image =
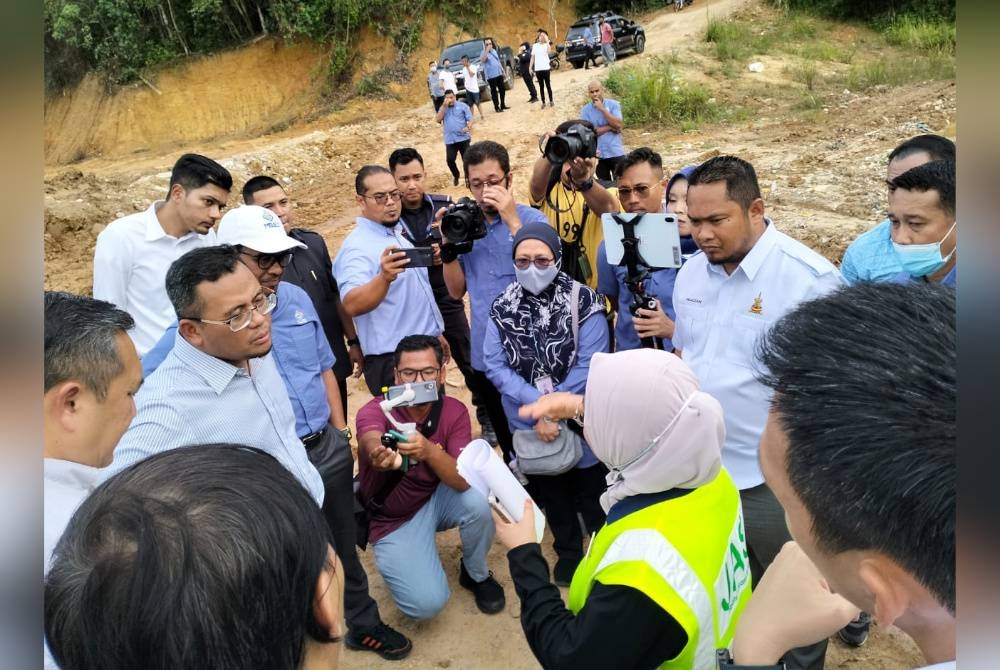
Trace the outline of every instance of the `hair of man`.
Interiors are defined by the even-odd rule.
[[[422,167],[424,163],[422,156],[415,148],[409,147],[395,149],[390,155],[388,160],[390,172],[395,172],[397,165],[406,165],[414,161],[418,161]]]
[[[643,163],[648,163],[655,173],[662,179],[663,173],[663,164],[661,155],[648,147],[640,147],[631,151],[617,164],[614,175],[616,180],[620,178],[627,170],[636,165]]]
[[[726,192],[727,198],[740,204],[744,212],[749,211],[750,205],[757,199],[762,198],[756,173],[752,164],[738,157],[729,155],[724,155],[711,158],[693,171],[688,180],[689,188],[701,184],[708,184],[722,181],[726,182]]]
[[[443,364],[444,358],[443,349],[438,338],[433,336],[418,334],[416,335],[408,335],[401,339],[396,348],[394,354],[394,367],[398,368],[403,354],[409,352],[413,352],[424,351],[432,348],[439,366]]]
[[[941,209],[950,216],[954,217],[956,210],[956,192],[955,175],[956,171],[955,162],[948,160],[934,160],[911,169],[893,179],[889,184],[890,192],[899,189],[923,192],[934,190],[938,193]]]
[[[771,408],[788,439],[786,470],[789,482],[812,518],[812,532],[820,549],[835,554],[856,550],[881,552],[915,576],[952,614],[955,610],[956,364],[955,290],[937,284],[915,283],[907,284],[862,282],[805,304],[781,318],[759,343],[757,353],[766,372],[757,371],[759,379],[774,391]],[[912,334],[901,341],[900,333]]]
[[[172,169],[168,191],[176,184],[181,186],[187,191],[199,188],[208,184],[212,184],[227,191],[231,190],[233,182],[230,172],[217,162],[199,154],[188,153],[181,156],[175,163]]]
[[[508,151],[504,146],[494,141],[488,140],[484,140],[471,144],[467,149],[463,158],[463,166],[466,179],[468,179],[469,166],[482,164],[488,160],[495,160],[499,165],[503,174],[507,175],[510,171],[510,160]]]
[[[125,370],[119,354],[116,336],[125,333],[135,326],[133,316],[105,301],[64,292],[47,291],[44,295],[44,391],[48,392],[52,387],[69,380],[78,380],[92,392],[100,402],[104,400],[112,380]]]
[[[203,307],[197,290],[199,285],[205,282],[214,283],[223,276],[233,273],[240,262],[240,249],[231,245],[217,245],[190,250],[172,263],[167,272],[165,281],[167,293],[178,318],[200,318]]]
[[[391,172],[386,167],[379,165],[365,165],[357,173],[355,181],[355,187],[357,195],[364,195],[367,189],[366,185],[366,181],[369,176],[376,174],[389,174],[391,177]]]
[[[320,573],[329,568],[331,536],[323,515],[306,489],[275,459],[259,449],[231,444],[206,444],[170,450],[136,463],[103,483],[78,509],[57,546],[45,587],[45,633],[54,656],[62,667],[111,670],[144,667],[189,669],[205,667],[298,669],[301,665],[308,637],[320,642],[336,642],[315,619],[314,604]]]
[[[905,158],[915,153],[923,152],[928,154],[930,160],[956,160],[956,145],[952,140],[935,134],[925,134],[913,137],[903,142],[892,150],[888,156],[888,162]]]
[[[263,175],[259,175],[253,177],[245,183],[242,189],[242,197],[245,204],[249,205],[254,204],[253,197],[255,193],[275,187],[284,189],[278,181],[271,176]]]

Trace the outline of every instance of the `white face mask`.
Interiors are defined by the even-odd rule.
[[[891,242],[904,271],[914,277],[923,277],[934,273],[943,267],[957,250],[957,245],[947,257],[941,257],[941,246],[957,225],[957,218],[952,226],[941,240],[935,243],[923,244],[902,244]]]
[[[523,270],[515,267],[515,272],[516,278],[524,290],[536,295],[545,290],[554,280],[559,271],[559,264],[557,261],[544,270],[537,268],[533,263]]]

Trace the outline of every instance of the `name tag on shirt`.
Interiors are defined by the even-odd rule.
[[[543,394],[546,394],[554,392],[554,387],[551,376],[545,375],[547,376],[540,377],[535,380],[534,384],[538,391]]]

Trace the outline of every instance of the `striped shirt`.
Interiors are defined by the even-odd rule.
[[[309,460],[301,440],[297,437],[295,416],[283,381],[271,354],[249,361],[251,373],[203,352],[178,335],[171,351],[154,373],[147,378],[136,397],[137,415],[115,449],[113,464],[105,470],[105,478],[153,454],[189,445],[212,443],[242,444],[259,448],[273,456],[288,469],[321,505],[324,498],[324,487],[319,473]]]

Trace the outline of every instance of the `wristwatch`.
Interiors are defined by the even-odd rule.
[[[593,186],[593,178],[589,178],[576,185],[576,190],[582,193],[589,191]]]
[[[746,665],[735,663],[733,660],[729,649],[726,648],[716,649],[716,670],[786,670],[786,664],[780,660],[778,664],[768,665]]]
[[[360,346],[360,342],[358,338],[354,337],[356,338],[350,338],[346,340],[346,343],[348,347],[355,346]]]
[[[342,430],[338,429],[345,437],[348,441],[353,438],[353,434],[351,430],[350,425],[348,425]]]

